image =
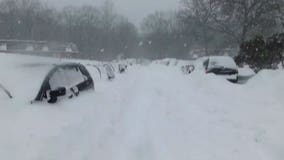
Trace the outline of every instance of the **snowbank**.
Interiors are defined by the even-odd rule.
[[[251,88],[255,88],[256,91],[257,89],[257,93],[260,93],[264,95],[269,95],[274,98],[276,97],[283,98],[284,96],[284,87],[283,83],[284,81],[284,70],[262,70],[248,81],[247,86],[247,87]],[[284,103],[282,104],[283,106],[284,104]]]
[[[255,73],[252,69],[248,67],[243,67],[245,68],[238,68],[239,74],[239,76],[246,77],[251,77],[255,75]]]
[[[279,87],[283,86],[282,84],[284,81],[284,70],[262,70],[252,78],[248,83],[251,85],[261,85],[259,84],[266,86],[268,85],[273,86]]]
[[[28,104],[16,98],[12,100],[0,98],[0,159],[11,160],[19,159],[24,160],[70,160],[93,159],[108,160],[112,159],[121,160],[171,160],[175,159],[182,160],[192,159],[197,160],[237,160],[241,159],[248,160],[284,160],[283,152],[284,144],[284,127],[283,72],[279,71],[264,71],[252,78],[248,84],[243,85],[233,84],[215,75],[206,75],[201,72],[195,72],[190,75],[183,75],[178,67],[170,67],[157,64],[152,64],[147,66],[134,65],[124,74],[120,75],[112,82],[102,80],[96,82],[96,92],[87,92],[75,99],[63,101],[56,105],[40,104]],[[15,67],[23,63],[39,61],[37,59],[13,56],[10,59],[0,54],[0,64],[7,64],[11,68],[1,71],[1,76],[11,74],[23,76],[23,70]],[[28,69],[35,76],[39,76],[36,70]],[[31,85],[23,81],[18,82],[23,84],[16,86]],[[42,60],[49,63],[54,61]]]

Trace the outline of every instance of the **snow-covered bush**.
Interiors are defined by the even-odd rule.
[[[262,69],[276,69],[278,68],[278,64],[283,61],[283,56],[282,54],[284,50],[284,33],[280,34],[276,34],[270,37],[265,41],[263,37],[264,36],[259,35],[254,37],[252,40],[246,41],[240,45],[240,51],[239,55],[235,59],[238,64],[242,66],[242,65],[247,64],[256,71],[258,71]]]

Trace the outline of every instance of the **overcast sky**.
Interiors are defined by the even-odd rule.
[[[150,13],[152,13],[157,10],[173,10],[177,9],[180,0],[111,0],[114,2],[115,6],[117,12],[128,17],[130,21],[134,22],[135,24],[139,25],[141,21],[144,17]],[[102,4],[105,0],[45,0],[54,6],[63,7],[61,6],[73,5],[77,5],[90,4],[98,6]]]

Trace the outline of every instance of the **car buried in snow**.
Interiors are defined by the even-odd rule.
[[[115,75],[114,70],[115,70],[113,66],[109,64],[105,64],[103,65],[107,75],[107,79],[111,81],[111,80],[115,79]]]
[[[68,98],[72,98],[79,95],[80,92],[85,90],[94,89],[94,83],[87,69],[82,65],[78,63],[65,63],[67,64],[63,64],[57,65],[49,72],[45,78],[37,95],[34,101],[46,101],[49,103],[56,103],[59,98],[67,96]]]
[[[191,74],[195,69],[195,66],[193,65],[184,65],[186,66],[182,66],[181,69],[182,72],[187,75],[187,74]]]
[[[120,64],[119,63],[118,68],[119,73],[125,73],[128,67],[128,66],[124,64]]]
[[[53,104],[57,102],[62,99],[73,98],[79,96],[80,92],[94,89],[94,84],[93,80],[85,66],[81,64],[77,63],[43,64],[34,64],[31,63],[27,64],[21,64],[18,68],[14,68],[16,72],[19,69],[22,74],[13,76],[16,78],[6,77],[11,80],[5,82],[5,87],[1,83],[0,88],[0,92],[4,92],[9,98],[14,99],[19,99],[33,103],[40,102]]]
[[[236,83],[238,82],[238,68],[235,62],[232,57],[226,56],[211,56],[209,57],[204,57],[203,60],[203,64],[202,64],[206,74],[210,74],[211,73],[221,77],[223,77],[231,82]]]

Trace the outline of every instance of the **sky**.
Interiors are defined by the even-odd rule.
[[[137,25],[139,25],[143,19],[145,17],[149,14],[154,12],[158,10],[158,11],[169,10],[173,10],[177,9],[180,0],[111,0],[114,2],[116,10],[119,14],[126,16],[129,20]],[[86,4],[89,4],[99,6],[105,1],[103,0],[45,0],[53,6],[64,7],[62,6],[74,5],[78,6]]]

